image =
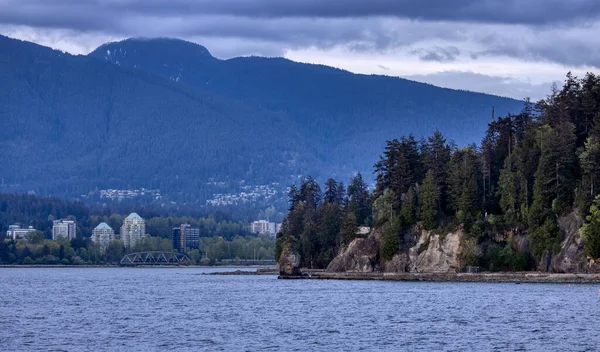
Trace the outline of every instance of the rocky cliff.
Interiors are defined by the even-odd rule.
[[[358,238],[353,241],[337,255],[327,268],[326,272],[376,272],[399,273],[407,272],[414,273],[457,272],[463,267],[462,259],[465,253],[465,241],[466,237],[461,227],[455,231],[442,235],[416,228],[413,232],[413,241],[414,245],[407,249],[398,251],[389,262],[379,259],[379,248],[383,233],[382,229],[374,229],[367,238]],[[584,246],[581,231],[584,222],[579,212],[575,211],[559,219],[559,225],[563,238],[560,252],[554,254],[548,251],[537,264],[537,270],[559,273],[591,273],[600,272],[600,264],[586,257],[584,253]],[[530,253],[529,244],[525,233],[516,228],[506,233],[498,233],[491,242],[510,243],[514,251],[519,252]]]
[[[595,272],[600,272],[600,264],[586,257],[584,251],[584,242],[581,234],[581,230],[584,223],[583,218],[578,211],[575,211],[559,219],[559,226],[563,237],[563,241],[561,247],[561,251],[553,256],[546,255],[546,262],[542,260],[538,269],[543,270],[545,265],[549,271],[560,273],[572,273]]]
[[[373,272],[377,271],[386,272],[457,272],[461,267],[460,261],[462,248],[463,233],[461,229],[444,235],[434,234],[429,231],[422,230],[416,231],[417,237],[416,245],[407,250],[396,253],[390,261],[384,261],[379,259],[379,248],[381,240],[381,231],[376,229],[366,238],[357,238],[331,262],[327,269],[328,272]]]

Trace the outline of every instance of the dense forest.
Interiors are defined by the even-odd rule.
[[[193,264],[214,264],[220,261],[242,261],[273,260],[274,240],[268,237],[252,235],[247,222],[233,221],[228,214],[221,212],[204,217],[161,215],[158,211],[147,208],[138,211],[141,216],[146,219],[146,232],[150,235],[137,242],[135,247],[127,250],[120,241],[113,241],[105,251],[90,241],[89,237],[94,227],[103,221],[110,225],[118,236],[124,218],[129,214],[112,213],[108,208],[98,209],[90,208],[79,202],[67,201],[53,197],[41,197],[32,195],[0,194],[0,263],[7,264],[94,264],[117,263],[127,252],[150,251],[173,251],[171,239],[172,228],[184,223],[200,228],[201,243],[200,250],[192,250],[187,253]],[[70,241],[63,239],[51,241],[52,220],[63,218],[77,220],[77,238]],[[5,238],[8,225],[19,223],[25,226],[32,226],[37,230],[29,234],[23,239],[15,241]]]
[[[563,239],[558,224],[559,218],[575,211],[588,218],[583,230],[586,254],[593,258],[600,258],[600,199],[598,187],[600,180],[600,77],[590,73],[580,79],[569,73],[562,88],[554,87],[548,97],[534,104],[527,99],[521,113],[492,118],[480,143],[459,148],[437,131],[429,137],[417,140],[413,134],[389,141],[374,168],[376,187],[369,193],[360,174],[352,179],[345,196],[343,184],[332,179],[328,180],[323,191],[312,178],[308,178],[290,192],[290,208],[276,242],[276,257],[287,246],[295,246],[301,257],[301,265],[308,267],[325,267],[339,251],[357,236],[357,227],[364,225],[385,229],[379,252],[380,259],[389,260],[397,251],[414,245],[414,226],[443,234],[461,227],[467,235],[466,263],[493,270],[528,270],[558,252]],[[510,230],[525,233],[529,242],[530,252],[518,252],[504,240],[498,241],[496,235]]]
[[[285,186],[298,180],[298,175],[311,174],[320,180],[334,172],[345,178],[354,170],[368,170],[383,141],[399,131],[428,134],[437,126],[459,142],[470,142],[472,130],[483,131],[492,107],[503,114],[521,105],[515,100],[483,94],[445,89],[393,77],[359,75],[325,66],[302,64],[283,59],[254,58],[216,59],[202,46],[178,40],[130,40],[104,45],[88,56],[74,56],[34,44],[0,36],[0,177],[0,192],[7,193],[34,191],[38,194],[83,199],[106,188],[129,189],[142,188],[159,189],[167,205],[172,202],[200,207],[217,193],[240,193],[242,185],[281,184],[277,197],[285,198]]]

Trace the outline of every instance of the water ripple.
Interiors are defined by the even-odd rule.
[[[143,351],[166,350],[193,351],[461,351],[469,350],[512,351],[595,351],[600,345],[597,324],[600,319],[600,301],[597,285],[508,284],[476,283],[412,283],[367,281],[276,280],[275,276],[206,276],[203,269],[117,269],[113,268],[75,269],[30,269],[0,269],[0,351],[7,351]]]

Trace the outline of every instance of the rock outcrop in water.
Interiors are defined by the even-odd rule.
[[[279,270],[281,276],[301,276],[300,265],[300,255],[297,251],[293,243],[288,242],[285,246],[281,254],[280,258],[278,262]]]

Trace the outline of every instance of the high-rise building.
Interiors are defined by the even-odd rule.
[[[260,234],[268,234],[274,237],[276,236],[277,232],[279,232],[281,225],[281,223],[270,222],[267,220],[258,220],[260,221],[255,221],[251,223],[251,230],[253,233]]]
[[[126,217],[121,228],[120,238],[124,245],[128,248],[134,247],[138,239],[145,235],[145,221],[135,212]]]
[[[20,224],[15,224],[13,225],[9,225],[9,229],[8,229],[6,237],[11,238],[14,240],[21,238],[25,238],[25,235],[30,232],[37,231],[31,225],[27,228],[22,228]]]
[[[173,228],[172,236],[172,240],[173,248],[181,252],[191,249],[199,249],[200,232],[200,228],[193,228],[188,224],[183,224],[178,227]]]
[[[56,240],[62,237],[63,238],[73,239],[76,238],[76,222],[71,220],[66,220],[62,219],[53,221],[52,236],[52,240]]]
[[[105,249],[106,249],[111,241],[115,239],[114,231],[109,225],[103,222],[93,229],[91,239],[94,243],[99,244]]]

